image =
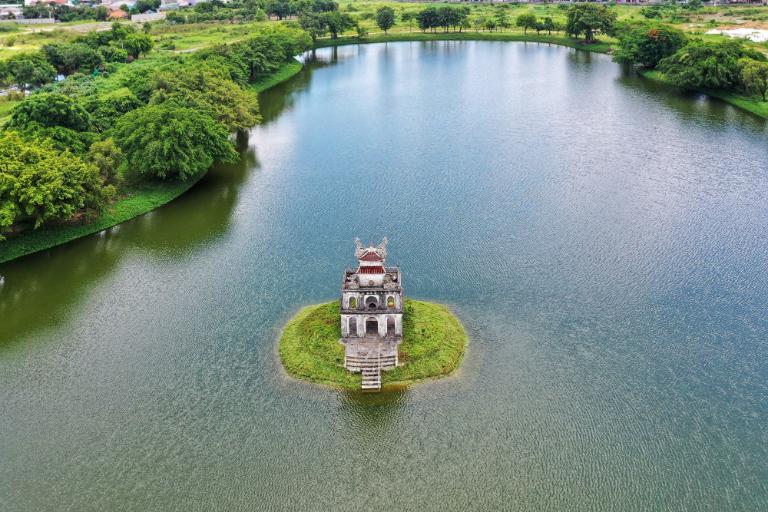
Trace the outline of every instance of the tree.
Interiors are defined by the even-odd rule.
[[[503,30],[510,28],[511,24],[509,20],[509,16],[506,9],[500,9],[496,12],[496,16],[495,16],[498,27]]]
[[[616,13],[604,5],[588,4],[575,4],[570,6],[567,12],[566,32],[569,36],[578,37],[583,34],[585,39],[585,43],[590,44],[595,42],[595,35],[601,33],[610,35],[613,31],[614,24],[616,19]]]
[[[313,43],[320,37],[324,36],[328,30],[324,15],[313,12],[304,12],[299,17],[299,23],[302,29],[303,29],[311,36]]]
[[[434,31],[435,28],[439,26],[439,18],[437,9],[433,7],[429,7],[424,9],[417,14],[417,19],[419,27],[424,33],[427,29],[431,29]]]
[[[125,156],[127,165],[130,170],[140,174],[163,179],[171,177],[177,177],[184,180],[207,170],[215,160],[230,162],[235,161],[238,156],[224,126],[205,114],[171,101],[156,105],[149,105],[130,112],[118,120],[112,135]]]
[[[32,221],[35,229],[50,220],[66,220],[83,208],[99,208],[106,199],[106,192],[97,168],[66,151],[58,152],[46,141],[26,141],[16,132],[5,130],[0,137],[0,221],[0,233],[5,232],[17,223],[28,220]]]
[[[91,146],[88,153],[88,159],[98,170],[104,182],[115,184],[118,180],[118,172],[122,159],[122,152],[112,138],[94,142]]]
[[[740,59],[747,57],[763,62],[767,59],[760,52],[743,47],[739,41],[707,42],[699,40],[691,40],[674,54],[663,59],[659,62],[658,69],[663,72],[672,83],[683,88],[694,89],[734,89],[741,85],[741,70]]]
[[[385,6],[377,9],[376,14],[376,23],[380,29],[384,31],[386,36],[388,31],[395,23],[395,14],[394,10],[390,7]]]
[[[355,25],[354,21],[348,14],[344,14],[337,11],[323,13],[323,16],[327,27],[332,39],[337,39],[339,34],[354,27]]]
[[[152,86],[153,92],[150,100],[150,104],[158,104],[169,100],[207,114],[222,124],[228,131],[243,130],[250,128],[260,120],[258,102],[256,93],[249,89],[243,89],[233,82],[225,69],[215,67],[208,62],[195,65],[187,65],[156,73]]]
[[[7,64],[7,79],[17,86],[21,89],[25,90],[31,87],[37,87],[53,81],[56,76],[56,69],[46,60],[44,55],[38,51],[34,53],[22,54],[15,55],[8,59]]]
[[[139,12],[139,13],[143,13],[150,10],[157,10],[158,7],[160,7],[161,1],[159,0],[137,0],[135,6],[135,10]]]
[[[42,49],[48,61],[61,73],[68,75],[83,68],[87,73],[104,66],[104,59],[101,53],[97,50],[84,43],[77,42],[75,43],[64,43],[45,45]]]
[[[150,36],[144,34],[134,33],[126,36],[124,43],[124,47],[130,57],[137,58],[142,54],[146,54],[152,49],[154,44]]]
[[[524,13],[520,15],[516,18],[516,26],[520,27],[524,29],[524,34],[528,34],[527,33],[528,28],[535,29],[537,23],[537,19],[536,15],[531,12],[529,13]]]
[[[741,60],[741,80],[746,91],[751,93],[760,95],[765,102],[768,91],[768,63],[746,58]]]
[[[543,30],[547,30],[549,36],[550,34],[551,36],[551,32],[557,28],[552,18],[550,17],[545,17],[544,16],[542,26],[543,24]]]
[[[30,96],[19,104],[14,110],[12,115],[6,126],[11,129],[24,130],[34,123],[43,127],[52,127],[59,126],[76,131],[86,131],[90,129],[91,122],[89,114],[81,105],[71,98],[63,94],[57,93],[38,93]]]
[[[412,29],[413,22],[417,17],[416,13],[415,13],[411,11],[406,11],[401,13],[401,20],[408,23],[409,33],[410,31],[411,33]]]
[[[655,68],[662,59],[673,54],[685,45],[686,38],[682,31],[663,25],[629,27],[619,33],[619,44],[614,56],[615,61],[634,63],[649,68]]]

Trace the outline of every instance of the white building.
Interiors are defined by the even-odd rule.
[[[363,373],[362,389],[381,389],[381,371],[395,368],[398,364],[398,345],[402,342],[403,330],[403,296],[402,279],[399,267],[385,267],[387,238],[380,245],[364,247],[357,239],[355,255],[358,260],[357,269],[346,269],[343,278],[340,316],[342,337],[340,341],[345,347],[345,368],[350,371]]]

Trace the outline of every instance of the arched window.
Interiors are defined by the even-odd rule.
[[[349,298],[348,307],[350,309],[357,309],[357,301],[356,297],[351,297]]]
[[[368,296],[370,297],[366,297],[365,301],[368,309],[374,310],[373,309],[378,309],[378,299],[374,296]]]
[[[392,316],[388,316],[387,321],[387,334],[390,335],[395,335],[396,333],[396,327],[395,318]]]
[[[388,296],[387,301],[387,307],[391,309],[394,309],[395,307],[395,300],[393,296]]]
[[[357,336],[357,319],[354,317],[350,317],[348,323],[349,329],[348,328],[349,336]]]

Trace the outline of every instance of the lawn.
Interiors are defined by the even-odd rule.
[[[403,341],[399,348],[400,367],[382,373],[382,388],[402,386],[418,381],[446,376],[454,372],[462,361],[468,340],[466,332],[458,319],[444,305],[408,299],[405,305],[403,328]],[[344,370],[344,348],[339,342],[341,336],[339,302],[333,302],[305,307],[296,314],[286,325],[280,337],[279,346],[280,357],[287,372],[294,377],[316,383],[352,390],[359,390],[361,382],[360,374],[354,374]]]

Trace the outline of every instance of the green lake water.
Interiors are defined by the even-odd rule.
[[[605,56],[540,44],[432,41],[319,50],[299,76],[261,96],[265,123],[238,140],[244,157],[238,165],[216,168],[188,194],[166,207],[107,231],[0,267],[0,510],[16,511],[489,510],[767,510],[768,506],[768,131],[766,122],[700,95],[686,95],[632,75]],[[352,239],[377,240],[390,237],[389,263],[401,266],[407,296],[450,303],[471,334],[468,353],[458,376],[397,392],[368,395],[339,392],[291,380],[281,372],[275,342],[282,324],[303,305],[337,298],[344,266],[354,264]]]

